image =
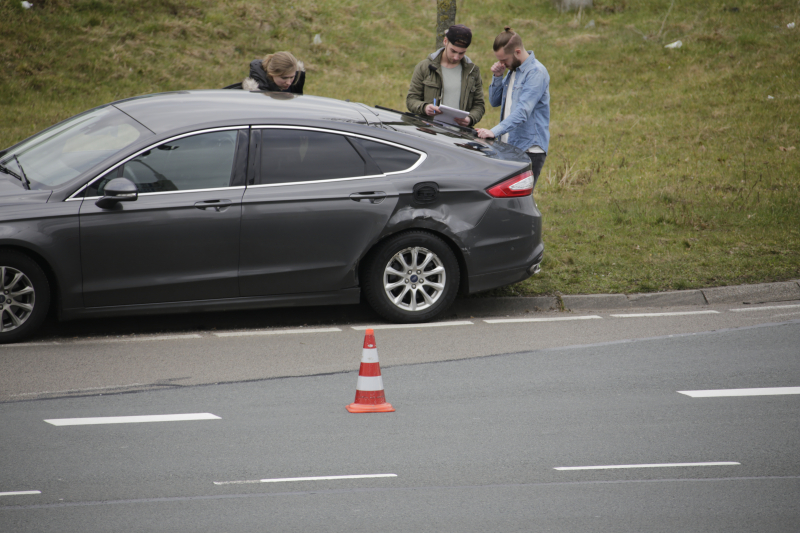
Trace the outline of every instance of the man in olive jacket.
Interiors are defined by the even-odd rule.
[[[441,112],[438,106],[442,104],[469,112],[469,117],[462,119],[455,119],[461,126],[470,127],[480,121],[485,111],[485,107],[480,69],[464,54],[471,41],[472,34],[470,29],[463,25],[456,25],[449,28],[443,40],[444,47],[431,54],[424,60],[417,64],[414,70],[407,97],[407,108],[414,114],[433,116]]]

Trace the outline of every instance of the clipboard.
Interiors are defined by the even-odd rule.
[[[461,110],[444,105],[438,105],[441,113],[436,115],[435,120],[441,122],[455,125],[459,126],[454,119],[457,118],[461,119],[469,117],[469,112]]]

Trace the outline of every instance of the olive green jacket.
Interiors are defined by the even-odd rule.
[[[429,104],[433,104],[433,99],[437,98],[437,103],[441,102],[443,87],[443,82],[441,72],[441,56],[445,48],[441,48],[416,65],[410,85],[406,101],[407,107],[412,113],[424,115],[424,107]],[[475,125],[484,116],[485,108],[483,90],[479,67],[465,55],[461,62],[462,69],[461,92],[459,108],[469,112],[470,125]]]

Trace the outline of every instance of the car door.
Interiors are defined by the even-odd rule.
[[[248,134],[247,129],[225,128],[192,133],[173,138],[142,151],[87,187],[80,212],[80,232],[84,303],[86,307],[111,306],[231,298],[239,296],[237,282],[241,209]],[[117,203],[111,208],[100,208],[95,204],[106,183],[116,177],[126,177],[137,185],[138,197],[135,201]]]
[[[357,263],[370,245],[376,241],[392,213],[398,199],[395,187],[351,136],[342,132],[316,128],[266,127],[253,128],[251,142],[251,165],[256,171],[243,199],[242,226],[240,256],[240,289],[242,296],[292,294],[333,291],[357,286]]]

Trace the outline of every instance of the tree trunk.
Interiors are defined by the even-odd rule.
[[[456,0],[437,0],[437,24],[436,45],[435,50],[437,50],[443,46],[443,39],[446,32],[449,27],[455,24],[456,14]]]

